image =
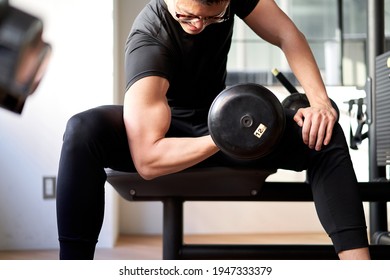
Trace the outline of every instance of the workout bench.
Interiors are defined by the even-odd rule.
[[[164,176],[148,181],[143,179],[136,173],[119,172],[110,169],[106,170],[107,174],[107,180],[126,201],[161,201],[163,205],[163,259],[246,259],[299,260],[314,259],[318,260],[339,259],[332,245],[262,245],[258,244],[250,245],[237,244],[221,245],[214,244],[200,245],[183,243],[183,202],[188,201],[288,201],[292,202],[305,201],[312,201],[312,196],[309,184],[302,182],[265,182],[267,177],[277,170],[265,170],[218,167],[210,167],[206,168],[193,168],[177,173]],[[358,183],[364,201],[390,201],[390,182],[376,182],[374,183]],[[390,247],[386,245],[370,245],[370,251],[373,259],[390,259]]]

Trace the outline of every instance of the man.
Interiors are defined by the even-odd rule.
[[[295,170],[307,170],[317,211],[324,228],[331,238],[340,259],[370,259],[363,208],[357,192],[357,182],[342,129],[336,122],[337,114],[330,102],[311,51],[303,35],[272,0],[152,0],[137,17],[126,45],[126,68],[127,84],[124,106],[106,106],[95,108],[72,117],[67,125],[61,157],[58,179],[58,221],[61,258],[92,258],[103,218],[104,198],[105,167],[126,171],[136,171],[147,180],[160,176],[180,171],[195,165],[212,164],[231,166],[255,166],[261,168],[281,168]],[[207,122],[208,109],[215,97],[225,86],[227,55],[229,51],[233,29],[234,15],[238,16],[262,38],[282,49],[309,99],[311,107],[295,112],[285,109],[287,122],[282,141],[274,152],[260,160],[244,161],[233,160],[220,152],[208,133]]]

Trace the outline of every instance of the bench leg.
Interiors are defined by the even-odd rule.
[[[387,202],[370,202],[369,207],[370,205],[370,238],[371,244],[375,245],[380,244],[388,245],[390,242],[390,238],[388,232]]]
[[[172,198],[168,198],[163,201],[163,260],[173,260],[181,258],[181,249],[183,245],[183,201],[179,199]]]

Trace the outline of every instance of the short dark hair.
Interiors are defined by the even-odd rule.
[[[209,5],[209,6],[211,5],[223,3],[231,1],[229,0],[195,0],[198,2],[202,4],[203,5]]]

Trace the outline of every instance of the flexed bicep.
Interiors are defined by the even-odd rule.
[[[124,118],[131,154],[136,168],[140,175],[146,179],[150,179],[167,174],[180,171],[196,164],[212,155],[218,151],[218,149],[212,140],[210,136],[196,137],[167,138],[165,136],[170,127],[171,119],[171,112],[167,101],[166,94],[169,87],[168,81],[164,78],[152,76],[140,80],[133,85],[126,93],[124,108]]]
[[[170,111],[165,95],[169,85],[168,81],[159,77],[148,77],[140,80],[133,84],[126,93],[124,104],[124,120],[130,148],[134,163],[139,171],[149,161],[153,160],[154,154],[154,146],[158,140],[164,138],[169,127],[171,118]]]

